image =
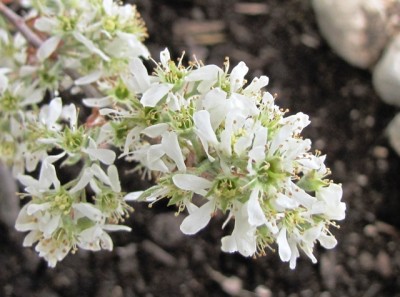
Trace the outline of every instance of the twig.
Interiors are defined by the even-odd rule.
[[[12,23],[15,27],[25,38],[30,44],[36,48],[39,48],[43,44],[43,40],[28,27],[23,19],[18,15],[10,9],[7,6],[0,2],[0,12],[6,19]],[[103,97],[103,94],[99,91],[92,85],[83,85],[80,86],[88,97],[95,98]],[[64,69],[64,72],[74,80],[78,79],[80,77],[79,73],[72,69]]]
[[[43,42],[40,37],[35,34],[26,24],[24,20],[5,5],[4,4],[0,2],[0,11],[7,20],[11,22],[26,39],[30,44],[36,48],[40,47],[41,46]]]

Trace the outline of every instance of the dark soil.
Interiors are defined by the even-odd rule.
[[[285,296],[296,297],[321,296],[325,297],[348,296],[400,296],[400,196],[399,175],[400,159],[390,148],[385,137],[385,128],[396,112],[395,108],[386,105],[379,100],[372,87],[370,73],[349,66],[335,55],[320,36],[312,9],[307,0],[272,0],[260,1],[255,15],[248,14],[249,3],[232,0],[165,0],[161,1],[137,0],[137,5],[148,26],[150,37],[146,43],[154,56],[164,47],[168,47],[174,57],[179,57],[184,49],[187,58],[195,55],[206,62],[222,66],[225,56],[230,56],[231,66],[243,59],[250,68],[249,79],[264,74],[270,77],[269,92],[278,94],[278,105],[295,113],[301,111],[310,115],[312,123],[305,131],[305,136],[311,138],[314,148],[327,154],[327,164],[332,170],[332,179],[343,184],[345,201],[348,209],[346,218],[334,232],[339,242],[334,250],[317,249],[315,253],[319,261],[315,266],[304,255],[298,262],[296,270],[290,270],[287,263],[282,263],[274,252],[256,260],[220,252],[220,238],[230,230],[220,230],[223,218],[217,216],[207,228],[194,237],[185,237],[179,232],[180,217],[176,218],[173,209],[167,209],[162,202],[150,209],[145,205],[135,205],[136,211],[127,223],[134,228],[132,233],[114,233],[115,251],[95,253],[80,251],[75,256],[69,256],[54,269],[48,268],[32,249],[21,248],[23,235],[1,226],[0,261],[0,296],[76,297],[165,296]],[[137,176],[129,175],[126,179],[126,190],[135,190],[140,183]]]

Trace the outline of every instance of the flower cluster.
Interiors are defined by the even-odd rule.
[[[111,130],[116,143],[124,143],[122,148],[127,159],[137,161],[147,170],[159,172],[158,184],[143,192],[129,194],[126,199],[141,200],[153,202],[163,198],[169,199],[169,205],[176,205],[180,213],[186,208],[190,214],[182,221],[181,229],[184,234],[194,234],[205,227],[216,212],[220,211],[235,221],[232,233],[222,239],[222,250],[228,252],[238,251],[245,256],[262,254],[276,242],[282,261],[290,261],[290,266],[294,269],[300,248],[315,262],[312,252],[315,242],[319,241],[326,248],[333,248],[337,242],[328,229],[333,220],[342,220],[345,215],[345,204],[341,202],[342,192],[341,186],[326,179],[329,171],[324,164],[325,156],[310,153],[311,141],[300,136],[301,130],[311,122],[303,112],[288,117],[276,104],[271,94],[262,90],[269,82],[266,76],[254,79],[248,85],[245,78],[248,68],[242,61],[229,72],[229,61],[225,62],[225,70],[213,65],[203,65],[196,61],[186,68],[180,63],[176,64],[170,59],[168,49],[160,54],[161,63],[156,68],[155,75],[149,77],[140,59],[134,59],[131,64],[131,74],[125,77],[127,94],[125,102],[87,100],[87,104],[101,108],[100,112],[112,118],[111,127],[103,126],[104,129]],[[195,195],[202,198],[200,205],[195,205],[192,200]]]
[[[106,231],[121,230],[129,231],[129,227],[120,225],[133,209],[124,200],[117,169],[114,164],[117,155],[99,134],[100,118],[82,123],[78,120],[79,109],[74,103],[64,104],[58,95],[60,91],[79,92],[79,87],[92,82],[100,83],[118,77],[128,66],[130,59],[141,56],[148,57],[148,51],[142,42],[146,34],[146,30],[134,6],[117,4],[111,1],[37,1],[28,3],[34,7],[26,17],[27,23],[32,21],[33,27],[27,41],[20,33],[12,34],[7,23],[0,19],[0,161],[11,167],[14,175],[25,188],[26,193],[21,195],[32,199],[21,210],[15,226],[20,231],[30,231],[23,242],[26,247],[36,244],[36,250],[53,267],[69,253],[79,248],[93,250],[112,249],[112,240]],[[63,184],[58,180],[57,173],[64,165],[73,165],[80,170],[76,177]],[[36,171],[40,172],[38,179],[29,176]],[[38,36],[46,36],[42,43]],[[116,53],[115,47],[122,49]],[[94,96],[100,92],[87,94]],[[35,36],[35,30],[41,34]]]
[[[52,268],[67,255],[70,251],[75,252],[77,247],[94,251],[102,249],[112,250],[113,246],[112,240],[106,231],[113,231],[117,230],[130,231],[129,227],[115,224],[123,217],[129,208],[124,202],[120,193],[120,187],[117,169],[114,165],[109,166],[106,174],[97,163],[84,169],[81,177],[65,185],[61,185],[56,174],[56,167],[52,164],[64,155],[50,156],[43,160],[38,181],[27,174],[19,176],[19,181],[25,186],[25,190],[32,200],[22,208],[16,222],[16,230],[21,231],[30,231],[23,242],[23,246],[30,246],[37,242],[36,250],[48,263]],[[95,193],[94,203],[86,202],[86,195],[84,189],[88,183]]]
[[[74,1],[31,0],[33,8],[28,17],[35,17],[34,28],[48,37],[38,48],[33,57],[21,36],[9,34],[7,30],[0,31],[0,44],[6,44],[13,58],[6,63],[0,59],[0,153],[1,160],[14,168],[14,173],[32,199],[22,208],[16,224],[17,230],[29,232],[24,241],[26,247],[36,243],[36,250],[52,266],[78,248],[93,250],[112,249],[112,240],[106,231],[131,229],[120,224],[132,209],[126,201],[143,201],[154,203],[161,199],[168,199],[168,205],[176,206],[179,212],[189,212],[181,225],[182,232],[191,236],[204,228],[217,213],[227,216],[223,226],[233,230],[222,239],[222,251],[237,252],[245,256],[263,255],[277,244],[280,258],[294,268],[302,250],[314,263],[313,249],[317,241],[325,248],[334,248],[336,240],[328,228],[345,217],[345,204],[341,202],[342,187],[327,178],[331,171],[324,166],[325,156],[319,152],[311,153],[311,141],[302,137],[301,132],[310,122],[307,115],[300,113],[288,116],[287,112],[275,105],[274,96],[262,89],[268,85],[268,77],[262,76],[246,82],[247,67],[243,61],[230,70],[229,60],[225,61],[223,69],[215,65],[205,65],[195,60],[184,66],[182,57],[176,64],[167,49],[160,53],[160,60],[151,76],[140,58],[149,55],[142,41],[147,33],[133,6],[116,4],[110,0]],[[119,157],[134,162],[145,177],[155,178],[155,185],[142,192],[124,193],[121,188],[118,171],[114,164],[117,156],[115,149],[120,151]],[[58,89],[83,87],[94,82],[101,93],[88,93],[81,103],[94,111],[86,123],[80,123],[76,104],[63,105]],[[57,172],[62,165],[73,165],[80,170],[76,177],[63,184],[58,180]],[[40,173],[37,179],[25,174],[35,170],[40,163]],[[71,73],[71,69],[80,75],[66,81],[64,72]],[[56,98],[42,102],[46,91]]]

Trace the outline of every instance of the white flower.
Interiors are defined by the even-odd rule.
[[[105,185],[109,186],[114,192],[118,193],[121,191],[121,187],[118,173],[117,169],[115,165],[110,165],[107,169],[107,173],[105,173],[101,167],[97,164],[93,164],[89,167],[85,168],[82,173],[80,178],[74,187],[69,190],[70,193],[75,193],[81,190],[86,187],[89,183],[93,191],[97,193],[101,192],[98,182],[99,181]],[[98,181],[94,179],[96,177]]]
[[[46,59],[52,55],[52,54],[56,49],[61,40],[61,37],[59,36],[53,36],[51,37],[42,43],[42,45],[38,48],[37,53],[36,55],[40,62],[42,62]]]
[[[247,204],[248,215],[249,219],[249,224],[255,226],[259,226],[267,223],[265,215],[261,207],[259,200],[259,196],[261,192],[261,188],[257,187],[255,187],[252,191],[250,195],[250,197]]]
[[[52,100],[51,101],[49,105],[45,105],[41,108],[39,118],[41,122],[42,123],[50,130],[59,130],[60,128],[59,124],[56,123],[61,115],[62,111],[62,103],[61,98],[56,98]]]
[[[179,171],[186,171],[186,166],[184,162],[184,157],[178,141],[178,137],[176,133],[174,132],[169,132],[167,131],[163,133],[161,143],[163,149],[166,155],[174,161]]]
[[[199,137],[204,149],[210,161],[214,161],[214,159],[209,153],[209,144],[215,146],[219,143],[218,142],[216,135],[211,125],[209,112],[205,110],[200,110],[202,111],[195,112],[193,116],[193,119],[196,129],[195,131],[198,137]]]
[[[232,211],[234,212],[235,222],[234,229],[231,235],[223,237],[221,241],[222,245],[221,247],[222,251],[232,253],[237,251],[244,256],[248,257],[254,255],[256,252],[257,243],[256,236],[256,226],[250,224],[248,214],[249,213],[247,201],[243,206],[239,202]]]
[[[169,64],[168,64],[171,59],[170,54],[168,48],[165,48],[164,50],[160,52],[160,59],[161,65],[162,65],[164,69],[169,70]]]
[[[216,208],[216,198],[210,198],[206,203],[199,207],[191,203],[186,204],[189,214],[183,221],[180,227],[181,231],[185,234],[191,235],[196,233],[207,225],[211,218]],[[212,182],[208,181],[207,179],[190,174],[175,174],[172,179],[174,184],[179,188],[186,191],[190,191],[204,196],[206,195],[208,189],[212,186]]]
[[[80,42],[91,52],[98,55],[99,56],[105,61],[110,61],[110,58],[100,49],[96,46],[94,42],[89,39],[82,34],[78,32],[73,32],[73,35],[76,40]]]
[[[169,84],[158,83],[154,84],[148,89],[144,92],[140,101],[144,107],[155,107],[160,100],[165,96],[166,96],[168,92],[172,89],[173,85]]]
[[[249,69],[244,62],[240,62],[238,65],[233,68],[230,74],[230,78],[229,76],[230,81],[231,89],[230,87],[231,92],[235,92],[243,86],[244,82],[244,78],[247,73]]]
[[[109,250],[111,251],[113,248],[113,242],[111,238],[106,231],[131,231],[131,228],[121,225],[113,225],[105,224],[100,222],[91,227],[84,230],[78,235],[78,240],[77,244],[80,248],[93,251],[98,251],[102,249]]]
[[[180,226],[180,230],[185,234],[192,235],[196,233],[205,227],[209,222],[211,220],[212,216],[216,209],[216,198],[212,198],[200,207],[198,207],[190,202],[186,206],[189,212],[189,214],[182,222]]]
[[[243,94],[247,96],[249,96],[256,95],[258,91],[259,92],[261,88],[265,87],[269,82],[269,78],[266,76],[262,76],[258,78],[257,77],[253,79],[251,83],[244,89]]]
[[[227,94],[219,88],[216,88],[206,93],[202,101],[203,107],[209,112],[210,116],[211,125],[214,130],[218,128],[221,123],[223,123],[225,118],[230,110],[229,102],[227,99]]]
[[[132,77],[126,78],[125,77],[124,81],[129,88],[136,93],[142,93],[142,94],[148,90],[151,84],[150,82],[150,78],[147,71],[142,61],[138,58],[134,58],[130,61],[129,66],[129,68],[131,76]]]
[[[199,85],[197,86],[197,90],[201,93],[203,93],[210,90],[213,85],[214,87],[214,85],[223,74],[223,70],[217,66],[215,65],[206,65],[190,72],[186,77],[186,81],[191,82],[200,81]]]
[[[314,214],[323,214],[327,219],[332,220],[342,220],[345,218],[346,204],[343,202],[341,202],[343,192],[341,186],[337,184],[332,183],[328,186],[319,188],[317,192],[316,191],[316,196],[319,201],[312,206],[311,213]]]
[[[212,182],[204,178],[191,174],[175,174],[172,178],[174,184],[179,188],[187,191],[191,191],[200,195],[204,196],[207,194],[207,190],[212,186]]]
[[[107,165],[110,165],[114,163],[116,156],[115,152],[109,149],[99,148],[98,147],[98,146],[94,140],[90,138],[89,141],[89,145],[87,148],[83,148],[81,152],[87,153],[92,161],[94,160],[98,160],[103,163]]]
[[[279,255],[282,261],[284,262],[288,262],[291,258],[292,253],[291,248],[288,242],[287,235],[286,227],[282,227],[277,237],[276,241],[278,245],[278,249]]]
[[[52,238],[43,239],[39,241],[35,248],[35,249],[39,254],[39,256],[44,258],[47,262],[49,267],[55,267],[58,262],[63,260],[72,248],[72,245],[68,239],[60,236],[60,237],[56,239]]]

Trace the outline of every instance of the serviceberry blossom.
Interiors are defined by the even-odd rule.
[[[129,227],[116,224],[126,215],[129,208],[118,193],[120,189],[118,174],[114,165],[108,168],[107,175],[96,163],[84,170],[81,178],[72,181],[62,186],[56,174],[56,169],[53,163],[62,158],[64,154],[49,156],[42,161],[39,179],[37,180],[27,175],[20,175],[18,179],[25,187],[25,192],[33,199],[22,208],[16,222],[16,230],[29,232],[24,241],[23,246],[30,246],[37,242],[36,250],[48,263],[52,268],[67,255],[70,251],[75,252],[79,248],[97,251],[101,249],[111,250],[113,246],[111,238],[106,231],[130,231]],[[95,204],[85,202],[85,193],[84,189],[89,183],[95,192]]]
[[[301,252],[316,262],[313,250],[317,243],[328,249],[333,248],[337,242],[330,229],[345,218],[346,205],[342,202],[342,187],[327,178],[331,171],[324,165],[326,156],[317,151],[311,152],[312,142],[300,134],[310,123],[309,117],[301,112],[292,115],[275,104],[275,97],[264,89],[270,80],[265,75],[247,82],[248,66],[242,61],[231,69],[228,58],[222,68],[216,65],[205,65],[196,59],[185,66],[183,55],[177,63],[172,60],[168,48],[162,51],[151,75],[141,58],[149,58],[149,53],[143,42],[147,34],[145,26],[134,6],[107,0],[76,1],[32,0],[23,3],[32,9],[26,14],[27,28],[21,28],[22,18],[15,25],[24,34],[14,33],[0,21],[0,161],[11,167],[14,175],[25,189],[22,198],[30,198],[21,209],[16,224],[17,231],[28,232],[22,245],[31,246],[53,267],[70,253],[83,249],[95,251],[114,248],[109,231],[129,231],[131,227],[120,225],[133,209],[127,201],[143,201],[152,204],[162,199],[168,199],[168,206],[175,206],[178,213],[187,213],[179,228],[184,234],[193,235],[204,229],[216,215],[227,216],[223,226],[225,234],[221,240],[221,250],[230,253],[237,252],[246,257],[264,255],[267,250],[277,249],[280,258],[293,269]],[[140,192],[125,193],[121,186],[119,173],[115,163],[117,158],[124,159],[145,176],[155,182],[153,186]],[[74,166],[76,176],[57,179],[65,166]],[[84,96],[64,99],[63,92]],[[82,120],[91,108],[90,116]]]
[[[138,162],[148,170],[159,172],[158,185],[141,193],[126,196],[145,201],[156,201],[166,196],[170,205],[175,204],[181,213],[186,207],[190,214],[182,221],[181,230],[186,234],[195,234],[207,225],[216,212],[221,212],[228,215],[228,220],[234,220],[233,232],[222,239],[222,250],[228,252],[238,252],[245,256],[260,255],[277,243],[280,258],[284,261],[290,261],[290,267],[294,268],[301,249],[314,263],[316,259],[312,253],[316,240],[327,248],[335,247],[336,241],[328,229],[337,220],[342,220],[345,215],[345,204],[340,201],[342,194],[341,186],[324,178],[330,173],[323,163],[325,156],[310,153],[311,141],[302,137],[301,132],[310,122],[308,116],[302,113],[289,116],[274,104],[273,95],[261,89],[268,84],[268,78],[264,76],[254,79],[248,86],[245,79],[248,68],[242,61],[229,72],[229,60],[225,64],[225,70],[213,65],[203,65],[196,61],[186,68],[170,60],[169,54],[165,49],[160,56],[161,63],[157,65],[154,76],[140,75],[146,79],[140,81],[138,73],[145,71],[139,60],[135,60],[136,67],[132,71],[131,82],[125,87],[136,96],[130,106],[109,102],[113,108],[104,108],[104,112],[115,121],[139,124],[130,126],[126,125],[124,136],[133,139],[123,148],[127,158]],[[191,201],[194,195],[203,197],[203,203],[198,206]],[[120,137],[120,130],[114,129],[114,138]]]

